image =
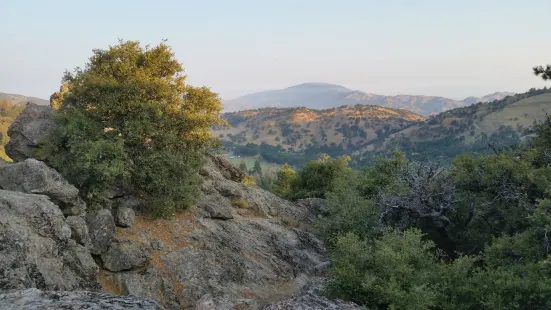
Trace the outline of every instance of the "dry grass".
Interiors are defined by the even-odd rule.
[[[222,140],[231,140],[227,135],[240,136],[244,138],[242,145],[249,143],[260,144],[265,143],[275,146],[279,146],[286,150],[293,148],[296,151],[304,150],[316,142],[322,145],[338,144],[344,143],[346,148],[348,143],[355,145],[360,143],[364,144],[376,138],[376,131],[389,124],[393,128],[403,128],[399,120],[413,122],[425,120],[422,116],[410,112],[388,108],[372,106],[360,106],[358,107],[343,107],[335,109],[317,110],[304,108],[296,109],[273,109],[235,112],[245,120],[237,124],[230,129],[214,130],[213,134],[218,137],[222,134]],[[356,136],[350,140],[337,130],[344,125],[357,126],[365,131],[366,137]],[[289,145],[286,138],[282,136],[282,129],[280,125],[291,125],[292,136],[301,135]],[[323,139],[322,131],[327,135]]]

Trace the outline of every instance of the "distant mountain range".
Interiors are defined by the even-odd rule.
[[[28,102],[30,102],[41,105],[47,105],[49,104],[49,100],[34,97],[30,97],[22,95],[5,93],[0,92],[0,101],[2,100],[6,100],[13,104],[25,104]]]
[[[498,92],[481,97],[468,97],[461,101],[440,97],[433,96],[411,95],[386,96],[349,89],[338,85],[323,83],[305,83],[282,89],[257,92],[224,102],[226,112],[273,107],[283,108],[290,107],[304,107],[316,109],[326,109],[348,105],[365,104],[407,110],[425,116],[468,105],[479,102],[486,102],[500,99],[515,94],[510,92]]]

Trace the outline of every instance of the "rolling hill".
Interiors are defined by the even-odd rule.
[[[469,151],[478,152],[488,151],[490,144],[498,148],[507,147],[518,143],[531,134],[531,127],[535,121],[542,121],[551,111],[551,89],[545,89],[537,90],[533,89],[525,93],[514,95],[500,100],[489,102],[481,102],[476,104],[447,111],[429,118],[424,122],[416,124],[371,143],[353,154],[359,156],[378,154],[395,149],[403,150],[412,158],[432,158],[441,157],[448,160],[461,152]]]
[[[22,104],[26,104],[28,102],[32,102],[36,104],[43,105],[48,105],[49,101],[44,99],[15,94],[3,93],[0,92],[0,101],[7,101],[12,104],[18,105]]]
[[[325,109],[348,105],[362,104],[367,105],[375,105],[389,108],[404,109],[426,116],[436,113],[482,101],[490,101],[503,98],[513,93],[494,93],[480,98],[476,97],[469,97],[462,101],[442,97],[406,95],[390,96],[379,95],[346,88],[338,85],[323,83],[305,83],[278,90],[272,90],[254,93],[224,102],[226,111],[235,111],[274,107],[282,108],[293,107],[304,107],[316,109]]]
[[[259,153],[269,154],[284,153],[294,153],[298,156],[315,155],[319,152],[335,154],[350,153],[373,141],[384,137],[415,124],[422,122],[425,118],[409,111],[369,105],[356,105],[320,110],[305,108],[268,108],[225,113],[221,116],[228,121],[232,128],[214,128],[213,133],[223,141],[227,147],[239,155],[255,155]]]
[[[495,92],[482,97],[468,97],[462,100],[462,102],[466,104],[464,105],[469,105],[481,102],[491,102],[495,100],[500,100],[508,96],[512,96],[516,94],[512,92]]]

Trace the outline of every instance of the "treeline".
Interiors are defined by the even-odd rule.
[[[351,144],[345,139],[339,144],[322,145],[315,143],[300,151],[295,151],[291,148],[270,145],[266,143],[258,144],[251,143],[240,145],[246,138],[239,136],[232,136],[232,141],[225,141],[224,145],[227,150],[242,156],[255,156],[260,155],[265,161],[282,165],[286,163],[296,167],[302,167],[308,162],[315,159],[321,154],[327,154],[333,157],[355,154],[349,164],[356,168],[374,165],[377,157],[388,155],[389,151],[379,152],[365,152],[359,155],[360,150],[369,145],[381,146],[384,141],[387,145],[384,149],[393,150],[399,150],[405,153],[408,158],[417,160],[426,159],[438,160],[450,164],[452,159],[462,152],[491,153],[494,148],[508,148],[521,142],[522,137],[532,133],[529,128],[514,128],[510,126],[503,126],[491,134],[481,133],[475,136],[474,125],[476,118],[482,118],[487,114],[501,110],[507,106],[523,99],[551,92],[549,88],[537,89],[533,88],[526,92],[507,97],[503,99],[485,103],[479,103],[468,106],[447,111],[433,117],[426,121],[419,131],[419,135],[427,134],[427,137],[419,136],[419,141],[413,141],[405,137],[395,137],[389,141],[387,137],[396,132],[399,128],[390,129],[389,125],[377,131],[377,138],[367,143]],[[227,120],[232,123],[239,123],[245,119],[236,113]],[[340,131],[348,132],[352,126],[338,124]],[[443,121],[448,118],[457,118],[449,125],[443,126]],[[466,142],[467,138],[474,141]]]
[[[442,166],[433,161],[417,161],[408,159],[403,152],[394,152],[390,158],[378,158],[373,167],[356,170],[350,169],[348,157],[331,158],[326,156],[310,162],[297,172],[286,165],[278,174],[272,190],[278,195],[291,200],[312,197],[325,198],[329,210],[316,224],[317,232],[327,244],[332,263],[329,271],[331,278],[324,291],[330,297],[353,301],[373,309],[551,309],[551,303],[551,176],[551,118],[534,126],[535,137],[524,144],[505,150],[495,149],[493,154],[464,153],[454,158],[450,166]]]
[[[259,155],[262,159],[270,163],[282,165],[286,163],[290,165],[300,167],[312,160],[314,160],[321,154],[328,154],[331,156],[340,156],[346,152],[342,147],[335,145],[311,147],[302,152],[288,151],[279,146],[275,146],[264,143],[259,145],[251,143],[244,145],[240,145],[225,141],[223,143],[225,149],[232,152],[235,156],[255,156]]]

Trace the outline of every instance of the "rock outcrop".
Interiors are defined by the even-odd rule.
[[[133,225],[135,221],[135,213],[133,209],[127,207],[121,206],[116,209],[115,217],[115,221],[118,226],[123,227],[129,227]]]
[[[47,196],[0,190],[0,290],[11,289],[36,288],[48,290],[62,290],[95,289],[99,287],[96,278],[98,269],[88,250],[71,239],[71,230],[58,206],[54,204]]]
[[[260,188],[243,184],[241,182],[243,174],[235,171],[240,171],[221,156],[207,154],[205,164],[200,173],[204,177],[204,182],[202,186],[203,197],[198,206],[204,211],[206,217],[212,217],[213,209],[220,213],[228,213],[228,209],[234,217],[238,217],[243,214],[248,215],[253,215],[268,218],[279,218],[286,222],[298,222],[308,216],[308,210],[303,208],[297,208],[297,205],[291,202],[280,198]],[[242,209],[234,207],[232,203],[241,199],[247,203],[247,209]]]
[[[37,289],[28,289],[21,291],[16,291],[0,293],[0,309],[23,310],[33,309],[48,310],[55,310],[59,309],[72,310],[88,309],[89,310],[122,310],[126,309],[155,310],[163,310],[164,308],[154,301],[142,299],[132,296],[114,296],[99,292],[79,291],[41,291]]]
[[[201,173],[204,179],[203,195],[196,208],[177,215],[172,220],[160,219],[153,220],[138,216],[134,225],[128,228],[117,228],[117,237],[124,240],[125,251],[121,251],[120,245],[113,246],[102,256],[104,266],[111,271],[102,272],[100,280],[105,287],[117,292],[158,300],[168,309],[258,309],[268,303],[297,292],[306,284],[309,277],[323,261],[324,246],[313,234],[295,228],[288,224],[308,218],[308,209],[300,209],[294,203],[281,199],[266,191],[242,184],[240,172],[223,158],[208,154]],[[123,266],[108,266],[108,256],[118,257],[125,262]],[[148,263],[142,266],[144,250],[138,251],[136,246],[149,245]],[[238,207],[233,201],[242,200],[246,202],[247,208]],[[136,247],[130,250],[130,239]],[[118,255],[108,254],[113,251]]]
[[[299,309],[305,304],[317,300],[319,306],[329,305],[338,310],[339,303],[325,300],[315,294],[301,297],[302,288],[328,264],[323,258],[325,250],[323,244],[307,230],[323,208],[323,201],[314,200],[302,201],[299,205],[282,199],[259,188],[242,184],[244,174],[222,157],[207,153],[205,165],[200,172],[203,178],[202,196],[196,207],[167,219],[154,219],[134,214],[142,202],[136,197],[112,194],[112,210],[104,209],[91,214],[76,214],[78,191],[69,189],[65,180],[54,170],[31,158],[38,138],[53,128],[48,111],[29,104],[9,130],[15,139],[10,148],[12,158],[20,163],[0,163],[0,170],[9,171],[9,178],[18,181],[1,183],[4,175],[0,176],[0,187],[11,191],[0,190],[0,277],[0,289],[14,289],[37,288],[45,290],[69,290],[96,289],[98,280],[104,291],[119,295],[131,295],[157,301],[167,309],[259,309],[266,305]],[[0,295],[0,301],[9,299],[11,303],[36,299],[38,304],[51,302],[52,307],[68,304],[83,305],[94,300],[101,306],[124,309],[125,302],[138,308],[140,302],[145,309],[160,309],[157,304],[131,297],[114,298],[90,292],[58,293],[31,291],[20,291]],[[296,298],[277,302],[289,296]]]
[[[8,130],[8,135],[11,139],[5,147],[6,154],[13,160],[17,162],[22,161],[28,158],[35,158],[35,152],[38,146],[39,138],[52,130],[56,127],[55,123],[52,118],[53,110],[48,106],[34,104],[29,102],[17,118],[11,125]]]
[[[21,192],[25,193],[45,195],[49,197],[53,202],[59,206],[65,215],[83,215],[86,209],[86,205],[79,195],[78,189],[69,183],[55,170],[49,167],[44,163],[35,159],[30,158],[18,163],[11,163],[0,160],[0,189]]]
[[[145,266],[149,260],[148,248],[142,244],[126,239],[120,239],[112,243],[107,251],[101,255],[104,268],[110,271],[116,272],[135,269]]]

